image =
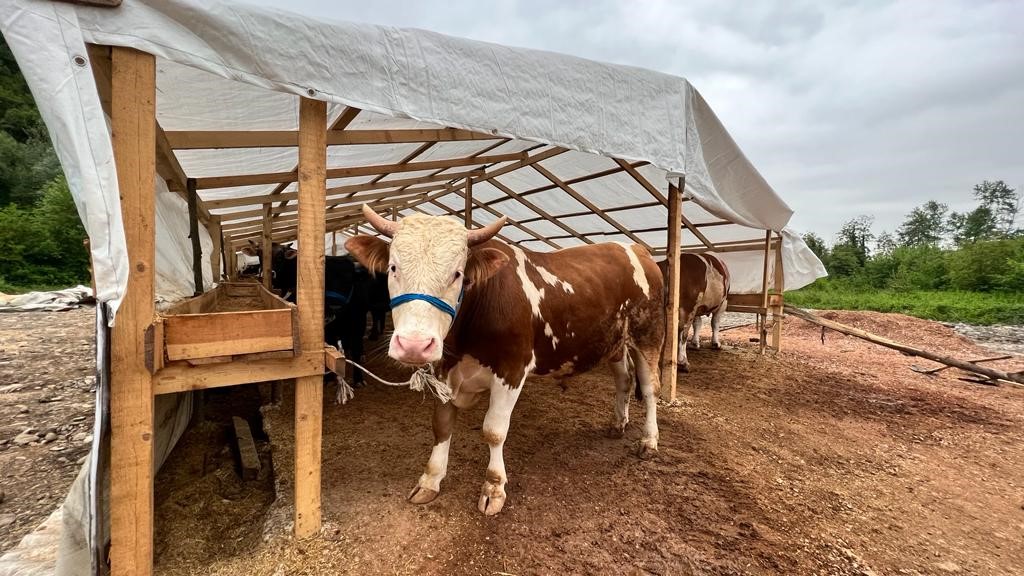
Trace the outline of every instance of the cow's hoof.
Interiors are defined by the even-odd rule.
[[[439,495],[439,491],[417,485],[413,489],[408,496],[407,499],[411,503],[419,505],[426,504],[434,500]]]
[[[699,344],[696,344],[691,341],[688,341],[686,347],[691,350],[699,350],[700,348]]]
[[[356,389],[360,389],[365,387],[366,385],[366,381],[362,380],[358,381],[353,381],[352,385],[352,388]]]
[[[711,347],[714,350],[720,350],[723,348],[722,347],[721,343],[717,342],[712,342]]]
[[[622,438],[624,436],[624,432],[628,422],[618,423],[614,422],[607,428],[607,435],[609,438],[616,439]]]
[[[636,453],[638,457],[644,460],[648,460],[653,458],[658,454],[657,440],[650,438],[644,438],[638,442],[636,449]]]
[[[506,493],[502,486],[493,484],[489,482],[485,482],[482,488],[480,497],[478,503],[478,510],[482,513],[488,516],[492,516],[498,514],[502,509],[506,500]]]
[[[684,373],[689,373],[689,364],[687,363],[679,363],[677,366],[678,371]]]

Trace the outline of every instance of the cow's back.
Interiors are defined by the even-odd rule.
[[[726,303],[729,291],[729,272],[723,261],[715,255],[707,253],[703,254],[684,253],[680,254],[680,313],[687,317],[710,315]],[[667,284],[668,276],[667,268],[668,260],[657,262]]]
[[[468,291],[456,322],[445,345],[447,349],[454,344],[452,364],[465,353],[492,368],[499,377],[518,375],[517,366],[524,364],[538,375],[579,373],[622,351],[628,326],[630,333],[647,330],[660,339],[664,327],[661,320],[664,284],[660,272],[648,253],[641,247],[613,243],[581,246],[548,253],[531,252],[493,240],[481,247],[501,250],[510,260],[489,279]]]

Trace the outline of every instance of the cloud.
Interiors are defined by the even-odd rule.
[[[424,29],[503,44],[556,51],[593,59],[643,67],[686,77],[698,88],[754,164],[796,212],[792,226],[831,238],[844,220],[866,213],[876,216],[876,231],[894,229],[910,209],[932,198],[961,210],[972,206],[971,187],[984,179],[1003,179],[1013,187],[1024,187],[1024,36],[1019,27],[1024,18],[1024,3],[1006,1],[864,2],[768,1],[752,2],[647,0],[643,2],[503,0],[484,3],[461,0],[442,2],[291,0],[287,8],[310,15]]]

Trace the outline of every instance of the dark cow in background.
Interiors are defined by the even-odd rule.
[[[388,273],[394,327],[388,355],[409,366],[437,363],[454,396],[449,403],[436,402],[433,420],[435,444],[424,472],[408,497],[414,504],[433,501],[446,474],[452,431],[457,413],[474,405],[480,398],[489,394],[489,403],[481,433],[489,448],[490,458],[477,509],[490,516],[499,512],[505,503],[507,476],[502,454],[514,406],[529,374],[563,376],[587,371],[606,361],[612,367],[616,391],[611,430],[621,436],[627,424],[630,390],[639,389],[646,407],[644,430],[639,445],[642,456],[657,452],[658,433],[656,412],[661,350],[664,339],[663,279],[648,251],[637,245],[601,244],[576,247],[548,253],[532,252],[491,239],[504,223],[504,218],[480,230],[468,230],[456,219],[416,214],[397,222],[386,220],[364,205],[364,214],[377,231],[393,239],[390,244],[374,236],[357,236],[347,241],[346,248],[369,269]]]
[[[719,330],[721,316],[726,310],[729,291],[729,273],[725,264],[713,254],[701,254],[683,253],[680,257],[680,278],[679,323],[680,329],[678,366],[682,371],[689,372],[689,366],[686,351],[688,340],[690,346],[698,350],[700,346],[700,332],[703,316],[711,315],[712,336],[711,345],[712,349],[720,349]],[[667,260],[658,263],[666,282],[668,281]]]
[[[375,273],[371,271],[371,275],[369,291],[369,305],[371,317],[371,325],[369,339],[374,342],[385,332],[385,325],[386,315],[390,309],[390,297],[388,287],[388,279],[387,274],[381,273]]]
[[[363,363],[364,339],[367,315],[370,309],[371,274],[351,256],[326,256],[324,276],[325,286],[325,343],[342,348],[346,357],[358,363]],[[271,266],[273,287],[281,292],[283,298],[291,302],[295,301],[297,282],[297,251],[289,246],[274,243],[272,247],[272,257]],[[262,251],[259,245],[250,240],[250,246],[243,248],[245,254],[262,258]],[[363,370],[353,368],[352,386],[359,388],[364,384]]]

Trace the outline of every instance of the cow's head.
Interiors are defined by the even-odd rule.
[[[272,243],[271,267],[272,275],[272,286],[284,293],[286,297],[294,295],[297,281],[297,250],[285,244]],[[244,246],[241,251],[248,256],[254,256],[260,259],[262,266],[263,253],[262,246],[250,239],[248,246]]]
[[[379,233],[392,239],[390,244],[379,238],[370,236],[356,236],[346,242],[346,249],[366,267],[377,272],[387,272],[389,291],[393,301],[405,299],[391,308],[395,329],[390,342],[389,356],[405,364],[418,365],[439,360],[443,352],[443,342],[455,318],[445,310],[445,305],[457,311],[463,291],[488,278],[507,262],[508,258],[497,249],[478,246],[497,234],[506,221],[504,217],[479,230],[468,230],[452,218],[416,214],[399,221],[386,220],[364,204],[363,212],[368,221]]]

